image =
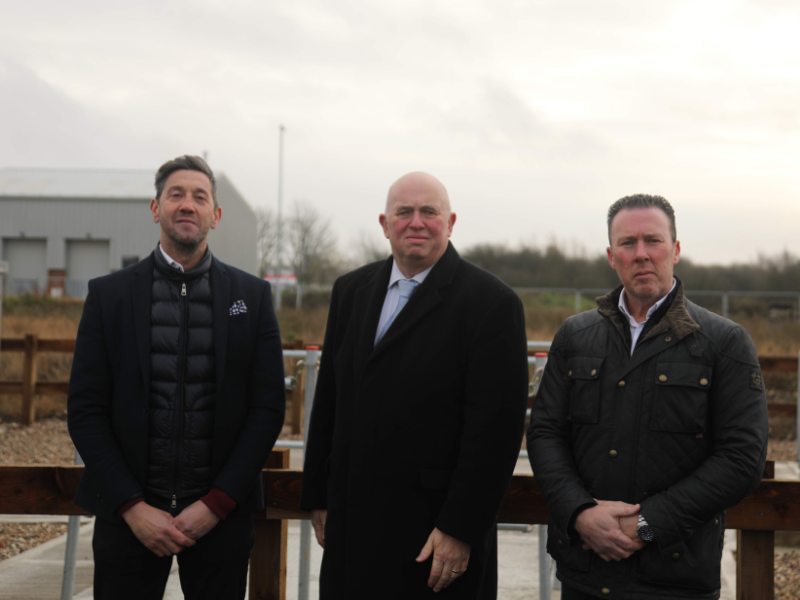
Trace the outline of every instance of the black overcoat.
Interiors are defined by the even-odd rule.
[[[496,277],[461,259],[450,245],[377,345],[374,340],[392,268],[392,259],[368,265],[339,278],[334,286],[306,450],[301,506],[306,510],[327,508],[326,541],[320,585],[322,599],[397,598],[421,597],[430,593],[425,583],[431,562],[418,568],[414,562],[434,527],[472,546],[468,571],[442,593],[451,598],[476,598],[485,579],[493,586],[497,565],[489,562],[495,522],[519,453],[527,395],[528,372],[524,315],[519,297]]]
[[[71,438],[86,464],[74,503],[103,519],[114,521],[117,508],[146,486],[149,421],[151,307],[154,260],[151,255],[135,265],[89,282],[89,292],[79,327],[68,393],[68,422]],[[283,425],[285,396],[281,341],[268,283],[214,259],[210,268],[217,392],[209,487],[218,487],[234,499],[243,514],[264,508],[260,471]],[[241,300],[247,309],[231,312],[232,303]]]

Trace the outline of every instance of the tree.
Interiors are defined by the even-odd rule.
[[[293,214],[284,229],[289,248],[288,259],[300,285],[306,285],[312,283],[331,283],[341,272],[336,246],[336,239],[330,227],[329,221],[325,221],[313,205],[303,201],[295,201]]]
[[[271,209],[267,208],[260,208],[256,210],[257,220],[257,247],[259,270],[259,274],[262,278],[265,273],[277,270],[277,219]]]

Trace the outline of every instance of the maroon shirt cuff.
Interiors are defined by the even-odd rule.
[[[139,497],[128,501],[119,507],[116,512],[117,516],[122,516],[125,512],[140,502],[144,501],[144,497]]]
[[[230,513],[236,508],[237,504],[235,500],[219,488],[212,488],[209,493],[200,499],[210,509],[221,519],[225,520]]]

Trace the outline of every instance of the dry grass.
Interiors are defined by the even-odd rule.
[[[75,338],[82,307],[74,302],[48,302],[40,305],[16,305],[3,312],[2,337],[19,338],[29,332],[48,338]],[[797,356],[800,351],[800,322],[792,321],[771,322],[765,318],[746,317],[736,320],[746,328],[760,356]],[[278,316],[283,339],[288,342],[301,340],[306,344],[319,344],[323,342],[328,310],[321,302],[308,302],[311,306],[297,311],[288,302]],[[572,307],[553,304],[544,306],[541,300],[536,306],[529,301],[525,308],[528,340],[551,340],[562,322],[574,313]],[[797,374],[765,374],[769,400],[775,402],[794,402],[797,397]],[[41,380],[57,381],[68,379],[72,356],[56,353],[40,354],[38,373]],[[4,353],[0,361],[0,380],[18,380],[22,377],[22,353]],[[55,415],[66,409],[66,396],[37,397],[37,419]],[[17,396],[0,396],[0,417],[16,419],[20,412],[21,398]]]

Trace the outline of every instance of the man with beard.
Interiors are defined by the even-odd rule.
[[[619,199],[608,210],[609,262],[623,285],[597,300],[599,308],[567,319],[555,336],[534,407],[527,439],[530,461],[551,513],[547,550],[557,561],[557,574],[563,585],[562,600],[601,598],[650,599],[717,599],[720,591],[720,567],[726,510],[756,488],[763,474],[768,434],[766,400],[757,355],[744,328],[685,299],[683,285],[672,272],[680,257],[673,207],[661,196],[637,195]]]
[[[68,430],[86,465],[74,502],[97,516],[93,539],[95,599],[162,598],[174,555],[178,556],[181,584],[186,598],[244,598],[249,555],[254,539],[252,513],[264,507],[260,472],[283,424],[285,397],[281,342],[268,283],[216,260],[208,249],[207,235],[221,220],[214,174],[199,156],[182,156],[160,166],[155,179],[156,195],[150,205],[153,221],[161,226],[160,243],[150,256],[131,267],[91,281],[78,333],[68,395]]]

